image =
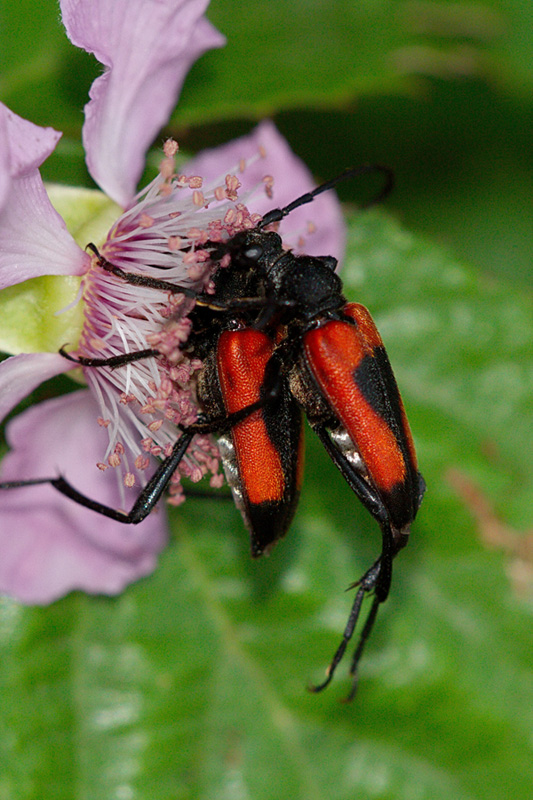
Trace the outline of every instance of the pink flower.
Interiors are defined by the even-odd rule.
[[[88,387],[32,407],[8,424],[7,436],[11,451],[3,461],[1,481],[63,476],[84,494],[114,508],[129,508],[144,481],[179,435],[176,425],[188,425],[197,414],[190,377],[201,365],[184,357],[178,346],[188,335],[187,311],[195,302],[157,290],[134,286],[99,268],[98,259],[83,248],[91,240],[114,265],[151,275],[200,291],[210,278],[198,244],[210,237],[231,235],[250,219],[244,201],[255,215],[285,204],[312,187],[311,177],[270,123],[264,122],[249,136],[200,155],[178,175],[174,169],[172,145],[167,145],[160,172],[150,185],[135,196],[146,149],[169,116],[189,66],[205,51],[224,42],[203,16],[206,0],[61,0],[63,22],[73,43],[95,54],[107,70],[92,84],[83,132],[89,172],[116,205],[115,221],[78,243],[52,205],[38,168],[53,150],[61,134],[23,120],[0,105],[0,289],[0,348],[16,354],[0,364],[0,420],[44,380],[69,371],[73,365],[56,351],[63,344],[76,345],[83,356],[108,356],[157,346],[166,359],[146,359],[116,370],[101,368],[83,370]],[[125,526],[79,506],[46,484],[0,492],[0,590],[27,603],[48,603],[73,589],[113,594],[152,569],[167,537],[165,515],[159,508],[138,526]],[[321,221],[304,245],[308,253],[342,255],[342,221],[336,199],[328,192],[307,208],[298,208],[284,224],[283,237],[292,246],[302,245],[309,218]],[[195,480],[211,472],[211,482],[219,484],[218,453],[211,437],[197,437],[179,470]],[[112,204],[100,194],[56,189],[52,194],[58,204],[104,203],[108,210]],[[274,199],[270,199],[261,188],[266,175],[274,178]],[[177,475],[173,501],[182,499]],[[71,297],[72,307],[59,316]]]

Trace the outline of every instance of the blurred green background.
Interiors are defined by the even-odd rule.
[[[412,2],[396,0],[268,0],[213,0],[207,16],[228,38],[227,48],[207,54],[192,70],[168,129],[191,154],[246,132],[263,116],[270,115],[319,180],[362,162],[381,162],[394,168],[398,186],[384,209],[361,214],[347,206],[349,241],[343,273],[347,297],[368,304],[380,328],[404,396],[428,489],[409,547],[397,560],[393,590],[362,663],[359,693],[352,705],[338,703],[348,689],[342,665],[329,691],[317,696],[305,692],[306,682],[319,681],[342,632],[352,597],[343,591],[371,563],[379,549],[378,532],[310,436],[305,488],[294,527],[268,560],[251,564],[239,514],[228,504],[197,500],[172,513],[174,537],[157,573],[115,599],[73,595],[47,609],[27,609],[0,599],[0,798],[59,798],[348,799],[405,800],[530,798],[533,775],[533,691],[531,621],[533,607],[532,482],[532,238],[533,5],[523,0]],[[89,185],[80,143],[83,105],[99,64],[67,43],[51,0],[4,0],[0,25],[0,98],[20,115],[65,132],[42,172],[47,179]],[[359,187],[343,183],[338,192],[349,203],[357,200]]]

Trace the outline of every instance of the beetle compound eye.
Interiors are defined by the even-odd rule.
[[[245,258],[251,261],[258,261],[262,256],[264,252],[263,248],[258,245],[254,245],[247,248],[243,253]]]

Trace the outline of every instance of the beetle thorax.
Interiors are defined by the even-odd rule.
[[[287,253],[276,262],[268,272],[268,276],[271,280],[280,299],[293,301],[294,305],[294,311],[293,316],[306,320],[311,319],[327,311],[337,309],[345,303],[342,293],[342,282],[334,270],[337,263],[335,259],[327,257],[295,256],[291,253]]]

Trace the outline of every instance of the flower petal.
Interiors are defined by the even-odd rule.
[[[20,177],[39,168],[54,150],[56,145],[62,134],[50,127],[42,128],[22,118],[0,103],[0,115],[3,117],[7,139],[6,139],[9,155],[9,164],[11,177]]]
[[[316,185],[307,167],[291,150],[287,142],[272,122],[267,120],[259,124],[250,134],[219,147],[204,151],[187,164],[185,171],[188,175],[197,174],[207,180],[215,180],[229,171],[237,171],[239,160],[252,158],[260,148],[265,152],[264,157],[247,167],[243,174],[238,174],[242,187],[240,194],[262,184],[263,178],[268,175],[274,178],[272,200],[263,192],[256,193],[248,204],[251,212],[264,214],[274,208],[283,207],[311,189]],[[344,254],[345,240],[345,227],[341,207],[334,190],[318,196],[312,203],[296,209],[281,223],[281,232],[284,242],[298,251],[314,255],[332,255],[341,260]],[[316,229],[312,234],[308,233],[308,223],[314,223]],[[301,237],[305,237],[305,243],[300,241]]]
[[[50,203],[37,168],[53,150],[61,134],[50,128],[41,128],[19,117],[0,103],[0,148],[4,154],[0,164],[3,175],[0,181],[0,192],[3,186],[4,204],[0,214],[0,289],[41,275],[81,275],[85,270],[89,258],[78,246],[68,232],[62,219]]]
[[[6,108],[0,103],[0,214],[6,202],[11,184],[11,172],[9,138],[7,127]]]
[[[93,84],[90,93],[91,100],[85,109],[86,117],[83,133],[89,171],[100,187],[119,204],[126,206],[132,198],[144,166],[144,154],[159,130],[169,117],[189,68],[206,50],[223,45],[225,40],[202,15],[209,0],[113,0],[62,0],[61,5],[64,24],[73,43],[93,53],[108,69]]]
[[[80,506],[62,495],[49,485],[41,485],[0,491],[0,512],[3,524],[0,534],[0,591],[27,603],[47,604],[72,590],[79,589],[92,593],[116,594],[131,582],[151,572],[155,567],[157,555],[166,543],[166,522],[164,513],[153,513],[140,525],[130,526],[115,522]],[[2,467],[2,480],[63,475],[83,492],[113,507],[117,507],[118,487],[113,475],[100,473],[95,464],[105,444],[106,433],[96,425],[97,408],[89,392],[83,390],[31,407],[8,425],[8,437],[13,449],[5,458]]]
[[[44,381],[72,369],[72,365],[64,358],[56,353],[35,353],[13,356],[0,363],[0,422],[20,402]]]

